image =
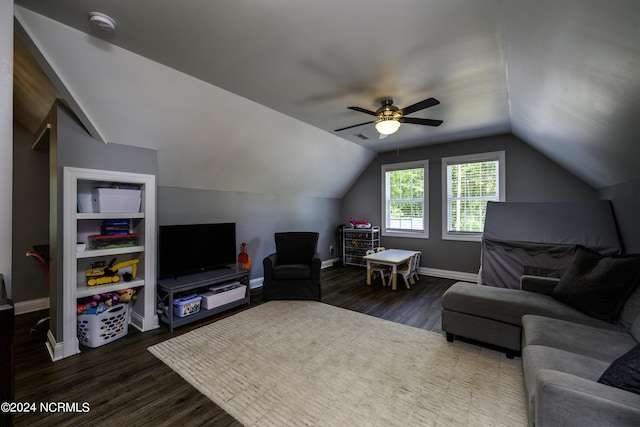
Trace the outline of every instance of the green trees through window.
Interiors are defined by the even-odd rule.
[[[428,161],[423,161],[388,165],[383,165],[383,181],[384,195],[383,200],[384,232],[395,235],[402,235],[410,237],[427,237],[427,189],[426,184]]]
[[[390,228],[405,229],[423,229],[424,199],[424,169],[420,168],[389,172],[390,194],[389,206],[390,218]]]

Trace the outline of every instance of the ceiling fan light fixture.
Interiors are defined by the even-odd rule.
[[[376,130],[381,134],[386,135],[390,135],[396,132],[399,128],[401,124],[399,121],[392,119],[388,120],[383,120],[379,122],[375,125]]]

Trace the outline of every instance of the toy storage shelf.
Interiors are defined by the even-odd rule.
[[[64,324],[62,344],[62,358],[81,352],[77,335],[77,306],[79,298],[135,287],[137,299],[131,302],[129,321],[131,325],[144,332],[159,327],[159,322],[155,307],[156,283],[156,184],[154,175],[69,167],[65,167],[63,174],[63,222],[64,228],[62,265],[63,269],[63,285],[62,312]],[[135,188],[140,189],[140,208],[130,212],[103,212],[109,208],[100,208],[101,212],[93,212],[92,199],[92,188],[106,187]],[[137,241],[131,246],[78,250],[78,241],[87,243],[88,236],[102,234],[101,228],[104,220],[129,220],[130,233],[137,234]],[[91,286],[87,285],[85,273],[88,267],[95,263],[102,262],[108,263],[115,257],[118,263],[138,259],[136,277],[127,283],[121,276],[118,282]],[[124,271],[132,266],[122,268],[119,272],[120,277]]]
[[[144,218],[146,213],[142,212],[130,212],[132,213],[124,212],[126,213],[118,212],[111,213],[77,213],[76,219],[80,220],[85,219],[123,219]]]
[[[77,293],[76,297],[79,298],[96,295],[101,293],[114,292],[121,289],[128,288],[137,288],[145,286],[145,279],[138,276],[137,280],[134,280],[129,282],[121,281],[116,283],[99,285],[92,286],[84,285],[78,285],[77,289]]]
[[[162,279],[158,281],[157,290],[158,311],[161,320],[168,325],[170,332],[177,327],[185,325],[204,318],[212,316],[241,305],[250,305],[250,291],[249,276],[250,270],[245,269],[236,264],[232,264],[225,268],[189,275],[181,276],[174,279]],[[239,281],[245,288],[245,297],[211,309],[205,309],[201,307],[199,312],[183,317],[176,316],[173,311],[174,300],[186,295],[206,292],[211,287]]]
[[[344,264],[358,266],[366,266],[366,262],[361,258],[366,255],[366,251],[370,249],[374,249],[380,246],[380,229],[376,226],[369,228],[358,228],[347,226],[343,226],[343,248]]]
[[[104,249],[77,251],[76,257],[79,259],[84,258],[106,257],[109,256],[127,254],[131,254],[145,251],[145,246],[132,246],[130,247],[120,248]]]

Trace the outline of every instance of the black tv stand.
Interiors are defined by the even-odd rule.
[[[168,325],[170,332],[175,328],[222,312],[238,306],[250,303],[250,297],[249,270],[243,268],[238,264],[231,264],[218,269],[167,279],[162,279],[157,282],[158,315],[161,321]],[[180,317],[174,314],[173,309],[174,300],[185,295],[202,293],[208,291],[210,287],[239,281],[245,288],[244,297],[211,309],[205,309],[201,306],[200,311],[185,317]]]

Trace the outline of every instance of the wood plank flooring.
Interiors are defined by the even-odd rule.
[[[242,425],[190,385],[147,351],[147,347],[248,308],[246,306],[179,328],[171,334],[164,324],[158,329],[143,334],[130,327],[127,336],[102,347],[92,349],[81,347],[83,353],[52,363],[45,347],[45,332],[32,336],[28,329],[47,312],[30,313],[16,317],[15,356],[15,401],[40,404],[42,402],[89,403],[89,412],[72,413],[53,411],[49,413],[15,414],[14,421],[15,426],[73,426],[128,425],[237,426]],[[353,267],[336,267],[322,270],[323,302],[335,306],[440,333],[441,295],[456,281],[423,276],[409,291],[400,280],[396,293],[376,280],[370,287],[365,284],[365,269]],[[251,295],[251,307],[262,303],[261,289],[255,289]]]

